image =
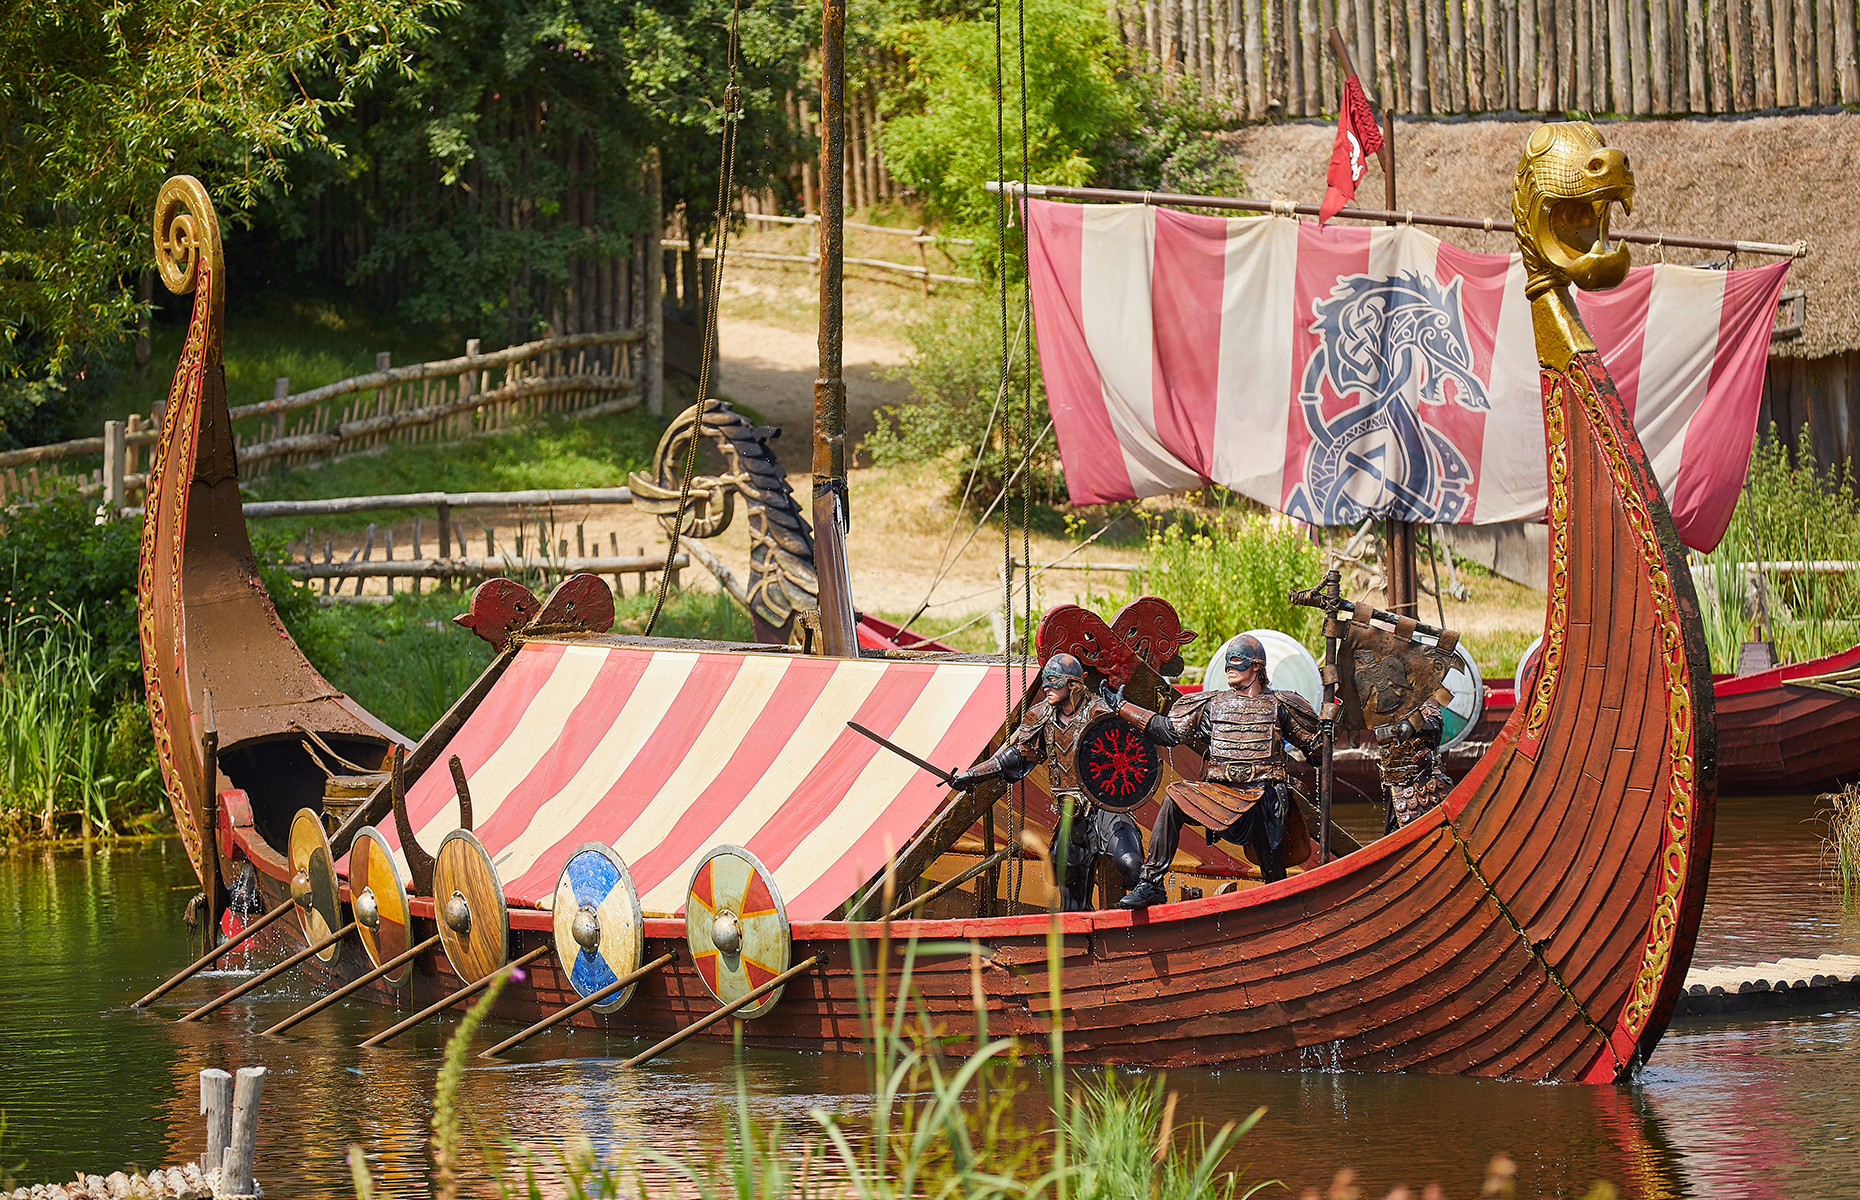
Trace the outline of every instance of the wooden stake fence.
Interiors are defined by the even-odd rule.
[[[1857,13],[1852,0],[1109,0],[1112,29],[1142,66],[1220,101],[1242,120],[1335,115],[1339,80],[1323,44],[1332,23],[1341,30],[1365,90],[1377,105],[1417,116],[1509,111],[1635,115],[1718,114],[1860,103],[1860,65],[1856,61]]]

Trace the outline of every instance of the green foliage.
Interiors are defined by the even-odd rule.
[[[649,467],[660,432],[657,422],[640,408],[630,412],[583,419],[563,417],[450,445],[401,445],[379,454],[357,455],[310,469],[279,472],[256,482],[247,490],[255,499],[292,500],[350,496],[385,495],[438,490],[461,492],[623,486],[630,471]],[[347,523],[358,527],[377,517],[365,517]],[[329,519],[328,528],[344,527],[343,523]],[[457,516],[462,526],[470,517],[461,511]],[[301,538],[301,525],[288,531]]]
[[[1704,559],[1705,569],[1695,572],[1714,672],[1735,672],[1742,642],[1772,636],[1781,662],[1804,661],[1845,650],[1860,641],[1860,572],[1805,569],[1808,564],[1860,561],[1860,504],[1850,472],[1818,470],[1804,425],[1792,460],[1774,425],[1753,451],[1747,483],[1722,543]],[[1760,562],[1798,565],[1759,574],[1743,566]]]
[[[139,702],[125,701],[114,711],[99,712],[94,703],[105,677],[81,608],[72,613],[41,599],[30,613],[12,613],[0,628],[0,821],[17,833],[27,829],[46,838],[69,830],[72,816],[83,835],[116,833],[112,810],[131,821],[130,809],[139,806],[146,816],[160,796],[152,754],[152,736],[139,740],[133,730],[138,716],[145,734],[149,715]],[[123,776],[112,772],[109,766],[127,760]]]
[[[310,149],[335,157],[342,149],[329,135],[330,115],[351,103],[362,84],[401,65],[404,47],[446,3],[442,0],[395,5],[376,0],[285,0],[259,5],[240,0],[64,0],[13,8],[0,36],[0,187],[9,198],[0,236],[0,436],[8,441],[43,437],[51,409],[121,357],[127,328],[137,312],[133,273],[151,260],[151,213],[159,183],[173,173],[201,176],[220,206],[222,222],[247,215],[263,191],[284,179],[286,155]]]
[[[1046,423],[1046,396],[1028,329],[1022,328],[1017,343],[1011,341],[1014,375],[1003,395],[998,292],[991,289],[979,304],[936,307],[905,328],[914,350],[909,363],[901,372],[912,383],[912,402],[881,408],[876,428],[863,444],[880,466],[940,460],[953,487],[960,490],[974,471],[976,479],[974,495],[985,505],[995,497],[1026,453],[1025,439],[1038,435]],[[1049,495],[1057,489],[1057,447],[1049,434],[1025,469],[1029,488]],[[1023,428],[1024,379],[1031,372],[1033,426]],[[1011,427],[1013,451],[1003,452],[1003,424]],[[977,468],[976,454],[987,447]]]
[[[96,679],[94,706],[99,715],[107,715],[119,700],[141,697],[141,662],[136,620],[136,578],[141,524],[136,519],[97,524],[94,504],[63,492],[35,506],[22,506],[6,513],[0,528],[0,579],[6,579],[7,620],[15,624],[33,618],[62,622],[65,614],[83,613],[83,646],[88,664],[85,671]]]
[[[1323,574],[1322,553],[1298,529],[1258,513],[1237,513],[1223,508],[1205,522],[1191,517],[1167,522],[1153,521],[1147,536],[1147,560],[1140,570],[1130,573],[1124,590],[1106,594],[1088,593],[1083,603],[1108,618],[1125,604],[1143,595],[1156,595],[1172,603],[1185,626],[1202,633],[1196,645],[1211,653],[1220,640],[1250,628],[1271,628],[1292,636],[1316,651],[1321,626],[1315,609],[1290,604],[1289,590],[1313,586]]]
[[[323,607],[311,600],[286,618],[286,625],[307,658],[330,682],[392,728],[415,738],[431,727],[493,659],[491,645],[452,623],[450,618],[466,609],[466,594],[438,592],[417,597],[403,591],[388,605],[339,603]],[[273,593],[280,598],[309,598],[309,588],[285,583],[284,590]]]
[[[732,4],[722,0],[569,0],[541,5],[519,0],[462,0],[451,19],[410,47],[404,76],[381,80],[340,128],[345,154],[320,149],[299,159],[300,187],[276,200],[270,231],[314,271],[335,268],[417,321],[449,321],[520,341],[541,330],[570,280],[571,259],[625,256],[649,209],[643,174],[650,148],[660,148],[667,212],[683,204],[688,220],[705,227],[716,210]],[[805,153],[783,111],[817,22],[814,7],[791,0],[759,0],[742,5],[736,83],[743,91],[737,183],[759,190]]]
[[[1225,115],[1180,75],[1164,80],[1130,67],[1113,34],[1105,6],[1090,0],[1026,0],[1025,96],[1021,84],[1020,8],[1003,12],[1002,47],[997,61],[994,10],[902,21],[886,30],[886,41],[909,60],[908,82],[887,101],[891,114],[883,130],[887,165],[895,177],[917,190],[931,213],[978,237],[978,262],[992,262],[1000,200],[982,188],[989,179],[1022,177],[1022,104],[1026,105],[1026,178],[1042,184],[1224,192],[1238,189],[1239,175],[1208,135],[1225,124]]]
[[[1013,15],[1004,22],[1000,90],[996,85],[997,64],[993,13],[902,22],[889,33],[893,49],[909,58],[910,77],[883,132],[886,162],[895,177],[917,190],[932,213],[985,237],[993,228],[1000,201],[983,191],[986,180],[1021,175],[1020,111],[1027,106],[1027,174],[1037,182],[1077,186],[1090,182],[1095,171],[1094,152],[1107,131],[1132,127],[1136,108],[1116,77],[1117,53],[1104,7],[1089,0],[1027,0],[1025,13],[1027,84],[1023,98],[1019,73],[1020,39]],[[997,110],[1006,120],[1005,165],[997,155]]]

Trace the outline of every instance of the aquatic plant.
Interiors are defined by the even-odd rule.
[[[1820,798],[1829,806],[1817,814],[1829,827],[1822,840],[1823,855],[1832,857],[1842,886],[1843,897],[1849,899],[1860,897],[1860,785],[1848,784],[1838,793],[1825,794]]]
[[[99,715],[92,703],[106,683],[83,607],[70,613],[53,601],[43,600],[30,611],[15,612],[0,624],[0,826],[49,837],[61,831],[61,819],[74,817],[84,837],[116,832],[112,811],[127,793],[148,784],[156,770],[151,756],[129,762],[134,774],[111,774],[108,765],[122,714]],[[128,718],[139,714],[146,729],[146,710],[130,701]]]

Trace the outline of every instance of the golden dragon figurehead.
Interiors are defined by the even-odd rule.
[[[1528,274],[1526,294],[1531,299],[1571,283],[1585,291],[1604,290],[1622,283],[1631,264],[1626,246],[1609,242],[1610,211],[1617,202],[1630,214],[1636,184],[1625,152],[1604,145],[1598,130],[1586,121],[1545,124],[1535,130],[1519,163],[1512,202],[1517,239]]]

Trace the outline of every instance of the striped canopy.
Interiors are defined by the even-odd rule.
[[[561,867],[577,847],[592,840],[612,845],[627,861],[648,915],[681,913],[691,872],[710,849],[725,843],[747,847],[772,871],[792,921],[822,920],[884,866],[888,845],[900,850],[948,796],[933,777],[846,727],[852,719],[945,768],[972,764],[1003,724],[1004,668],[985,664],[833,659],[788,654],[699,652],[591,644],[527,643],[435,762],[407,792],[408,817],[429,852],[459,820],[447,759],[457,754],[468,777],[476,826],[514,907],[549,908]],[[398,838],[390,828],[386,836],[405,868]]]

